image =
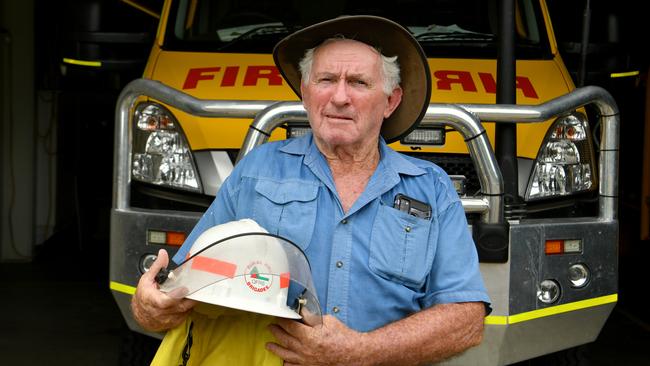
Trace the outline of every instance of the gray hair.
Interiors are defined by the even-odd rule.
[[[377,49],[373,47],[374,50],[380,55],[382,62],[382,72],[383,90],[386,95],[390,95],[400,82],[400,67],[396,56],[389,57],[384,55]],[[299,63],[299,68],[301,73],[302,83],[305,84],[309,82],[312,67],[314,58],[314,54],[317,49],[325,44],[344,40],[347,38],[339,37],[326,39],[323,43],[313,48],[307,49],[303,57]]]

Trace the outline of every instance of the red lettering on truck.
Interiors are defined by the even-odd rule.
[[[539,98],[535,90],[530,81],[527,77],[517,76],[515,81],[516,83],[516,88],[522,91],[522,92],[525,97],[538,99]],[[479,72],[478,74],[481,81],[487,93],[496,93],[496,82],[493,75],[489,73],[483,73]]]
[[[528,78],[527,77],[523,77],[517,76],[516,79],[516,88],[522,91],[525,97],[534,98],[538,99],[539,98],[532,84]]]
[[[199,80],[213,80],[215,75],[207,73],[215,73],[220,71],[221,67],[210,67],[206,68],[194,68],[189,70],[182,88],[184,89],[192,89],[196,88]]]
[[[457,70],[434,70],[433,75],[434,86],[439,90],[452,90],[453,85],[457,85],[465,92],[478,92],[477,81],[487,94],[496,94],[496,82],[493,74],[484,72],[478,72],[478,81],[469,71]],[[242,86],[258,86],[261,79],[266,79],[266,83],[270,86],[278,86],[283,84],[283,80],[277,68],[271,65],[252,65],[245,68]],[[217,74],[222,71],[222,67],[206,67],[189,69],[183,85],[183,90],[195,89],[200,81],[214,80]],[[223,70],[220,87],[235,87],[240,74],[240,66],[225,66]],[[520,90],[526,98],[540,99],[529,78],[524,76],[516,76],[516,88]]]
[[[274,66],[248,66],[246,72],[243,84],[245,86],[252,86],[257,85],[259,79],[263,78],[268,79],[268,85],[282,85],[282,78],[279,73],[278,69]]]
[[[243,82],[243,86],[255,86],[259,84],[260,79],[266,79],[269,86],[275,86],[282,85],[283,80],[277,68],[269,65],[270,66],[248,66],[246,69]],[[206,67],[202,68],[190,68],[188,72],[182,88],[184,90],[197,88],[199,81],[204,80],[214,80],[217,73],[221,71],[221,67]],[[220,86],[225,87],[235,86],[240,68],[239,66],[228,66],[224,69],[221,81]]]
[[[437,89],[442,90],[451,90],[451,84],[460,84],[464,91],[472,92],[476,92],[477,90],[476,86],[469,71],[464,71],[442,70],[438,70],[433,73],[434,78],[437,78],[436,85]]]
[[[474,80],[470,72],[466,71],[446,70],[437,70],[433,74],[437,89],[442,90],[452,90],[452,84],[459,84],[464,92],[477,92],[477,88]],[[538,99],[539,98],[529,78],[522,76],[516,76],[516,88],[522,91],[525,97]],[[496,94],[496,82],[493,74],[489,73],[479,72],[478,74],[480,83],[481,83],[485,92],[493,94]]]
[[[236,81],[239,70],[239,66],[229,66],[225,68],[225,69],[221,84],[222,87],[229,86],[234,86]]]
[[[493,75],[489,73],[479,72],[478,74],[482,84],[487,94],[488,93],[492,93],[496,94],[496,83]]]

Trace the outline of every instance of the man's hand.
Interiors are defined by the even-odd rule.
[[[295,365],[360,365],[364,361],[361,353],[364,349],[362,345],[365,333],[356,332],[331,315],[325,315],[323,319],[323,325],[310,325],[287,319],[278,319],[277,324],[270,325],[269,329],[279,343],[267,343],[266,348],[284,360],[284,366]]]
[[[195,301],[183,298],[184,293],[177,291],[166,293],[161,292],[155,280],[155,277],[161,268],[166,268],[169,262],[169,258],[166,250],[160,249],[157,258],[151,266],[149,271],[143,274],[140,279],[135,294],[132,299],[131,306],[132,312],[136,321],[146,330],[156,332],[170,329],[178,325],[183,322],[195,304]]]
[[[347,327],[337,319],[328,315],[323,317],[323,325],[306,325],[292,320],[280,319],[277,325],[271,325],[270,330],[279,343],[267,343],[267,349],[274,353],[284,360],[286,365],[416,365],[436,363],[455,355],[481,342],[485,312],[485,305],[480,302],[465,303],[439,304],[413,314],[403,319],[366,333],[357,332]]]

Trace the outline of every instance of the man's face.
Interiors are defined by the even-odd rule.
[[[330,41],[315,51],[309,82],[301,84],[303,103],[307,111],[314,136],[320,147],[360,147],[375,144],[379,135],[383,119],[388,117],[397,107],[401,99],[401,88],[397,88],[388,96],[384,93],[381,66],[381,56],[367,44],[351,40]]]

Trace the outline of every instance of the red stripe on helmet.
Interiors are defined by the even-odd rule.
[[[289,287],[290,279],[290,272],[288,272],[280,274],[280,288],[287,288]]]
[[[224,276],[226,277],[233,278],[236,272],[237,266],[232,263],[222,261],[215,259],[202,256],[196,256],[192,261],[191,267],[192,269],[211,273]]]

